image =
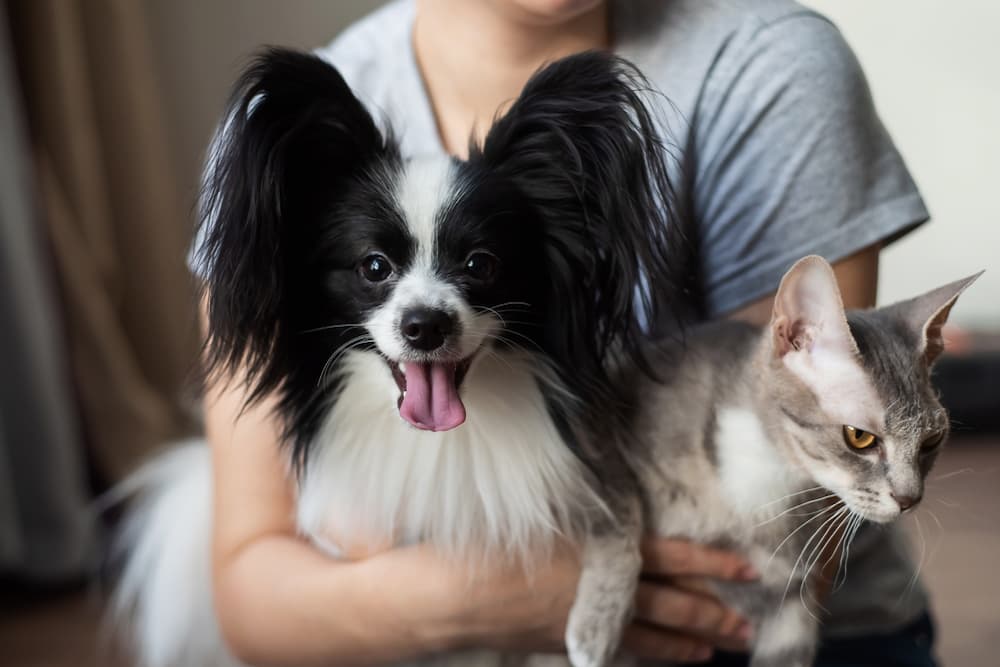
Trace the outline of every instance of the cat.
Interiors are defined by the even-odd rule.
[[[719,545],[745,554],[763,576],[752,584],[717,584],[718,597],[750,619],[753,631],[751,667],[805,667],[813,663],[820,623],[806,603],[815,593],[809,572],[828,557],[823,548],[864,522],[889,523],[921,501],[924,481],[949,433],[949,419],[930,381],[930,369],[943,349],[941,330],[956,299],[980,274],[954,282],[912,299],[877,309],[845,312],[832,268],[824,259],[813,255],[800,260],[784,276],[775,297],[770,325],[762,328],[732,320],[712,322],[690,330],[683,340],[660,343],[661,363],[671,371],[662,382],[641,380],[634,385],[636,434],[646,445],[647,460],[637,467],[645,503],[647,529],[654,534]],[[804,511],[811,515],[802,527]]]

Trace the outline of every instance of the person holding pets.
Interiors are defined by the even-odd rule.
[[[874,305],[879,249],[929,218],[918,191],[878,118],[860,67],[835,27],[819,15],[789,0],[396,0],[351,27],[318,54],[336,66],[365,104],[397,127],[406,157],[430,153],[466,154],[470,135],[479,139],[539,65],[587,49],[610,49],[631,61],[661,90],[682,204],[697,249],[698,300],[687,305],[694,320],[729,316],[763,324],[770,318],[772,295],[784,270],[803,254],[821,254],[832,262],[847,308]],[[293,490],[279,444],[281,428],[267,399],[245,409],[240,382],[215,381],[205,398],[207,436],[214,450],[214,592],[219,625],[235,656],[250,664],[384,664],[440,651],[482,646],[517,651],[559,651],[581,566],[570,546],[527,578],[520,570],[494,574],[474,587],[429,548],[417,546],[348,554],[349,560],[334,561],[295,535]],[[750,638],[748,623],[705,592],[704,578],[750,580],[757,574],[736,554],[678,540],[649,538],[643,548],[645,574],[636,599],[636,618],[625,635],[624,650],[650,660],[741,664],[737,654]],[[908,590],[912,571],[897,531],[860,533],[851,552],[847,584],[827,599],[826,640],[817,663],[824,666],[933,665],[927,601],[919,585]],[[200,274],[196,242],[192,269]]]

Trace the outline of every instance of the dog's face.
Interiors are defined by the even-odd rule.
[[[555,375],[573,399],[552,410],[609,411],[616,404],[606,356],[609,348],[640,361],[643,336],[639,310],[655,321],[670,309],[674,280],[672,254],[684,252],[670,225],[672,194],[657,131],[640,94],[648,86],[629,65],[607,54],[587,53],[557,61],[532,76],[521,95],[464,162],[444,157],[404,160],[391,133],[382,132],[334,68],[313,56],[274,50],[263,54],[242,78],[213,151],[201,212],[206,231],[202,252],[209,298],[209,365],[218,372],[239,369],[250,381],[254,398],[278,390],[282,415],[299,462],[344,382],[338,367],[346,352],[359,349],[381,354],[397,389],[385,404],[418,429],[446,430],[463,424],[462,382],[477,356],[514,346],[537,356],[548,377]]]
[[[329,221],[319,229],[322,241],[320,277],[326,287],[331,325],[350,329],[359,340],[369,341],[385,360],[399,390],[398,405],[400,416],[417,428],[436,431],[454,428],[466,419],[459,390],[473,360],[488,347],[540,347],[541,315],[544,311],[546,271],[541,222],[509,183],[469,164],[440,157],[379,166],[380,172],[369,172],[370,182],[351,189],[344,201],[331,203]]]

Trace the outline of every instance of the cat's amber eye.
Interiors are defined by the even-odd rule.
[[[866,449],[877,443],[877,439],[874,434],[852,426],[846,425],[843,428],[843,436],[846,443],[853,449],[862,450]]]

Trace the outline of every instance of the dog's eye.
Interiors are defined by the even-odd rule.
[[[490,253],[482,251],[478,251],[470,254],[465,263],[465,270],[467,274],[474,279],[481,282],[490,282],[495,276],[499,267],[499,259]]]
[[[392,267],[387,258],[379,254],[373,254],[366,257],[362,262],[360,268],[360,272],[365,279],[371,282],[380,282],[386,280],[392,273]]]

